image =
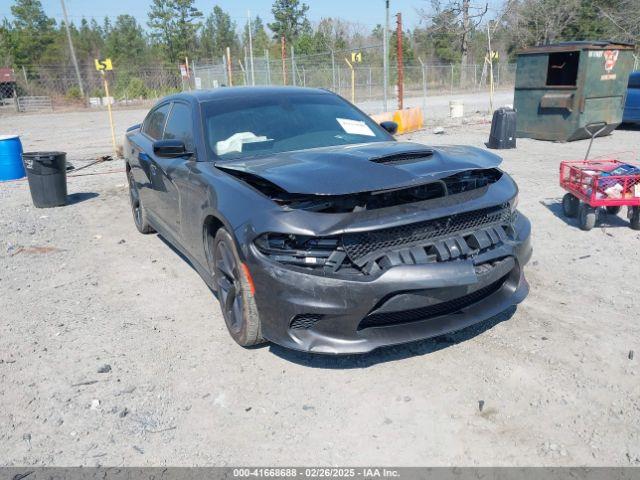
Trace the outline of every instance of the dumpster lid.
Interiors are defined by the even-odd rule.
[[[629,43],[606,40],[599,41],[589,40],[583,41],[574,41],[554,43],[554,44],[539,45],[526,48],[518,52],[518,54],[526,54],[552,52],[583,50],[600,50],[609,49],[630,50],[634,50],[634,45]]]
[[[6,135],[0,135],[0,141],[9,140],[15,138],[19,138],[19,135],[15,134],[10,134]]]

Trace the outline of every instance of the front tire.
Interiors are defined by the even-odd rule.
[[[579,199],[570,193],[566,193],[563,197],[562,202],[563,212],[566,217],[571,218],[576,217],[578,213],[579,207],[579,203],[580,205]]]
[[[595,226],[597,218],[596,217],[596,209],[584,203],[580,205],[579,216],[579,225],[582,230],[587,231],[591,230]]]
[[[136,185],[130,170],[127,171],[127,176],[129,187],[129,194],[134,223],[138,231],[143,234],[149,234],[155,232],[148,222],[146,211],[144,208],[140,199],[139,192]]]
[[[243,265],[239,257],[233,238],[223,227],[217,231],[213,244],[213,261],[215,284],[218,298],[228,331],[234,340],[243,347],[253,346],[264,342],[261,332],[261,324],[251,285],[245,273]]]

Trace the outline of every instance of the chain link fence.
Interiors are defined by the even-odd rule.
[[[297,55],[293,49],[287,47],[284,59],[279,54],[277,59],[267,51],[254,53],[253,59],[246,56],[205,61],[201,60],[192,61],[187,71],[181,71],[180,65],[160,65],[149,67],[114,64],[114,70],[106,73],[110,91],[107,99],[101,73],[96,71],[93,64],[80,65],[80,73],[83,89],[82,93],[73,66],[46,66],[26,65],[13,70],[13,83],[0,83],[0,111],[15,110],[20,103],[18,97],[49,97],[51,109],[100,107],[109,102],[114,106],[147,105],[166,95],[184,90],[217,88],[229,85],[292,85],[329,89],[361,106],[366,105],[368,113],[378,113],[384,110],[383,53],[381,44],[351,50],[333,51],[308,55]],[[423,63],[420,58],[408,57],[404,63],[404,98],[415,104],[422,99],[423,103],[430,97],[470,92],[488,91],[489,73],[488,63],[477,65],[448,65]],[[494,88],[513,88],[515,76],[515,64],[493,63]],[[398,68],[393,56],[389,63],[389,81],[387,95],[387,109],[395,109],[397,102],[397,86]],[[354,84],[352,88],[352,67]]]
[[[375,102],[379,104],[378,111],[381,111],[384,94],[382,46],[371,46],[358,49],[297,56],[294,51],[288,50],[286,58],[271,59],[267,51],[259,56],[254,55],[252,70],[250,58],[244,57],[231,62],[231,85],[293,85],[328,89],[350,100],[353,96],[356,104]],[[488,89],[489,64],[455,65],[427,64],[417,59],[410,59],[404,66],[404,97],[418,97],[479,91]],[[210,89],[229,84],[229,65],[224,57],[220,62],[202,62],[192,65],[192,88]],[[513,87],[515,79],[515,64],[494,63],[493,68],[494,85],[496,89]],[[393,58],[389,64],[388,109],[396,104],[398,67]],[[354,87],[352,92],[351,77],[351,65],[354,71]],[[351,54],[360,54],[353,60]]]

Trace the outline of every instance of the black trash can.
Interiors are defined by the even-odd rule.
[[[60,206],[66,204],[67,196],[66,173],[66,152],[24,152],[22,156],[27,176],[32,199],[34,204],[38,208],[46,208]]]
[[[488,148],[495,149],[505,149],[516,148],[516,111],[512,109],[503,107],[494,111],[492,121],[490,134],[488,143],[486,144]]]

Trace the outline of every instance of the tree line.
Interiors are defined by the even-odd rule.
[[[638,44],[640,40],[640,0],[508,0],[497,10],[490,10],[488,4],[470,4],[469,0],[421,0],[420,5],[421,24],[412,29],[403,28],[403,57],[406,64],[416,63],[418,57],[429,63],[482,63],[487,51],[487,35],[491,33],[493,49],[499,51],[501,60],[512,59],[516,51],[530,45],[568,40],[610,39]],[[249,22],[239,24],[217,4],[207,13],[196,8],[194,0],[152,0],[145,25],[128,13],[104,20],[84,19],[69,25],[78,60],[83,64],[92,63],[94,58],[111,57],[117,65],[139,66],[176,63],[186,58],[221,62],[227,46],[234,57],[242,57],[249,40]],[[251,36],[254,54],[261,57],[267,49],[273,59],[280,57],[280,40],[284,35],[288,46],[293,46],[297,55],[361,48],[368,45],[382,45],[383,25],[369,29],[361,25],[336,18],[325,18],[313,24],[308,18],[309,6],[299,0],[274,0],[272,7],[273,22],[267,22],[258,16],[251,19]],[[39,0],[14,0],[11,6],[11,18],[4,18],[0,24],[0,66],[69,65],[71,60],[63,23],[47,16]],[[390,56],[395,58],[396,30],[392,24],[390,39]]]

